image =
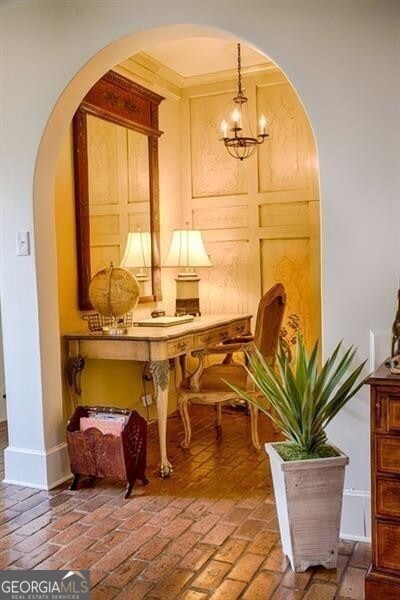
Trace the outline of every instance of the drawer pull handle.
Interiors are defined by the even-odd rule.
[[[220,336],[222,340],[224,340],[228,338],[229,337],[229,333],[226,331],[224,331],[220,333]]]
[[[242,333],[244,330],[244,325],[238,325],[237,327],[236,325],[236,329],[235,327],[237,333]]]
[[[187,343],[185,342],[178,342],[177,345],[178,350],[182,350],[182,351],[186,349]]]

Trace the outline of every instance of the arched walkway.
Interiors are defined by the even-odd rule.
[[[1,149],[2,189],[2,299],[4,346],[11,445],[6,452],[6,479],[35,486],[50,487],[67,475],[66,455],[63,443],[60,360],[53,194],[54,172],[60,141],[80,99],[105,70],[151,43],[191,35],[221,35],[222,26],[256,46],[283,67],[306,104],[318,141],[324,212],[323,224],[324,256],[323,300],[324,312],[324,339],[328,351],[340,337],[359,346],[360,359],[369,355],[369,332],[389,331],[398,276],[398,203],[393,182],[398,182],[398,170],[393,151],[398,98],[394,75],[396,12],[394,4],[368,3],[361,20],[358,4],[340,3],[334,7],[301,1],[293,3],[232,3],[221,0],[205,18],[201,3],[170,2],[168,14],[160,10],[161,2],[103,2],[93,12],[87,2],[55,4],[25,3],[1,7],[0,36],[8,57],[1,68],[3,139]],[[364,394],[332,426],[332,440],[351,455],[347,486],[351,489],[346,530],[364,536],[368,499],[368,418]],[[15,258],[15,231],[31,231],[34,225],[33,256]],[[206,23],[212,27],[170,24],[176,22]]]

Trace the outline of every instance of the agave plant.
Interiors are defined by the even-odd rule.
[[[348,374],[357,349],[352,346],[340,357],[342,343],[339,343],[331,355],[319,371],[318,366],[318,340],[309,356],[302,337],[298,331],[297,338],[297,352],[295,365],[292,367],[282,345],[276,355],[276,369],[269,363],[255,346],[246,351],[248,362],[247,370],[256,387],[269,402],[274,411],[270,410],[260,395],[249,393],[226,382],[240,396],[256,406],[277,424],[287,438],[305,458],[317,455],[327,441],[325,430],[326,426],[358,391],[364,382],[356,383],[366,361]]]

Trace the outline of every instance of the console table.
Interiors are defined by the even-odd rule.
[[[243,334],[250,333],[251,315],[205,315],[196,318],[191,322],[168,327],[145,327],[137,326],[130,329],[128,335],[118,336],[105,336],[100,333],[81,333],[64,335],[67,346],[67,377],[74,407],[79,404],[82,392],[81,375],[85,367],[85,359],[100,359],[127,360],[148,362],[153,379],[156,396],[160,450],[160,473],[162,477],[170,476],[173,467],[167,457],[166,444],[169,379],[169,359],[183,358],[189,353]],[[181,360],[181,368],[184,364],[184,360]]]

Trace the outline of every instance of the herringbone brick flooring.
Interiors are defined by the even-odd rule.
[[[156,423],[149,426],[148,487],[137,487],[131,500],[123,500],[125,484],[106,480],[98,481],[94,488],[83,482],[77,492],[69,492],[66,484],[49,492],[0,484],[0,569],[91,569],[92,600],[134,600],[142,598],[196,600],[269,600],[331,600],[335,598],[363,599],[363,580],[370,557],[369,545],[342,541],[338,569],[330,571],[318,567],[296,575],[291,571],[281,551],[271,480],[265,452],[255,453],[249,441],[249,418],[242,413],[224,408],[222,439],[216,441],[213,409],[198,406],[191,409],[194,435],[192,448],[187,451],[181,450],[182,428],[178,415],[169,418],[168,440],[169,454],[175,470],[171,478],[162,481],[157,475],[158,448]],[[274,437],[266,419],[261,418],[262,439],[271,441]],[[0,426],[0,443],[3,448],[6,443],[6,429]]]

